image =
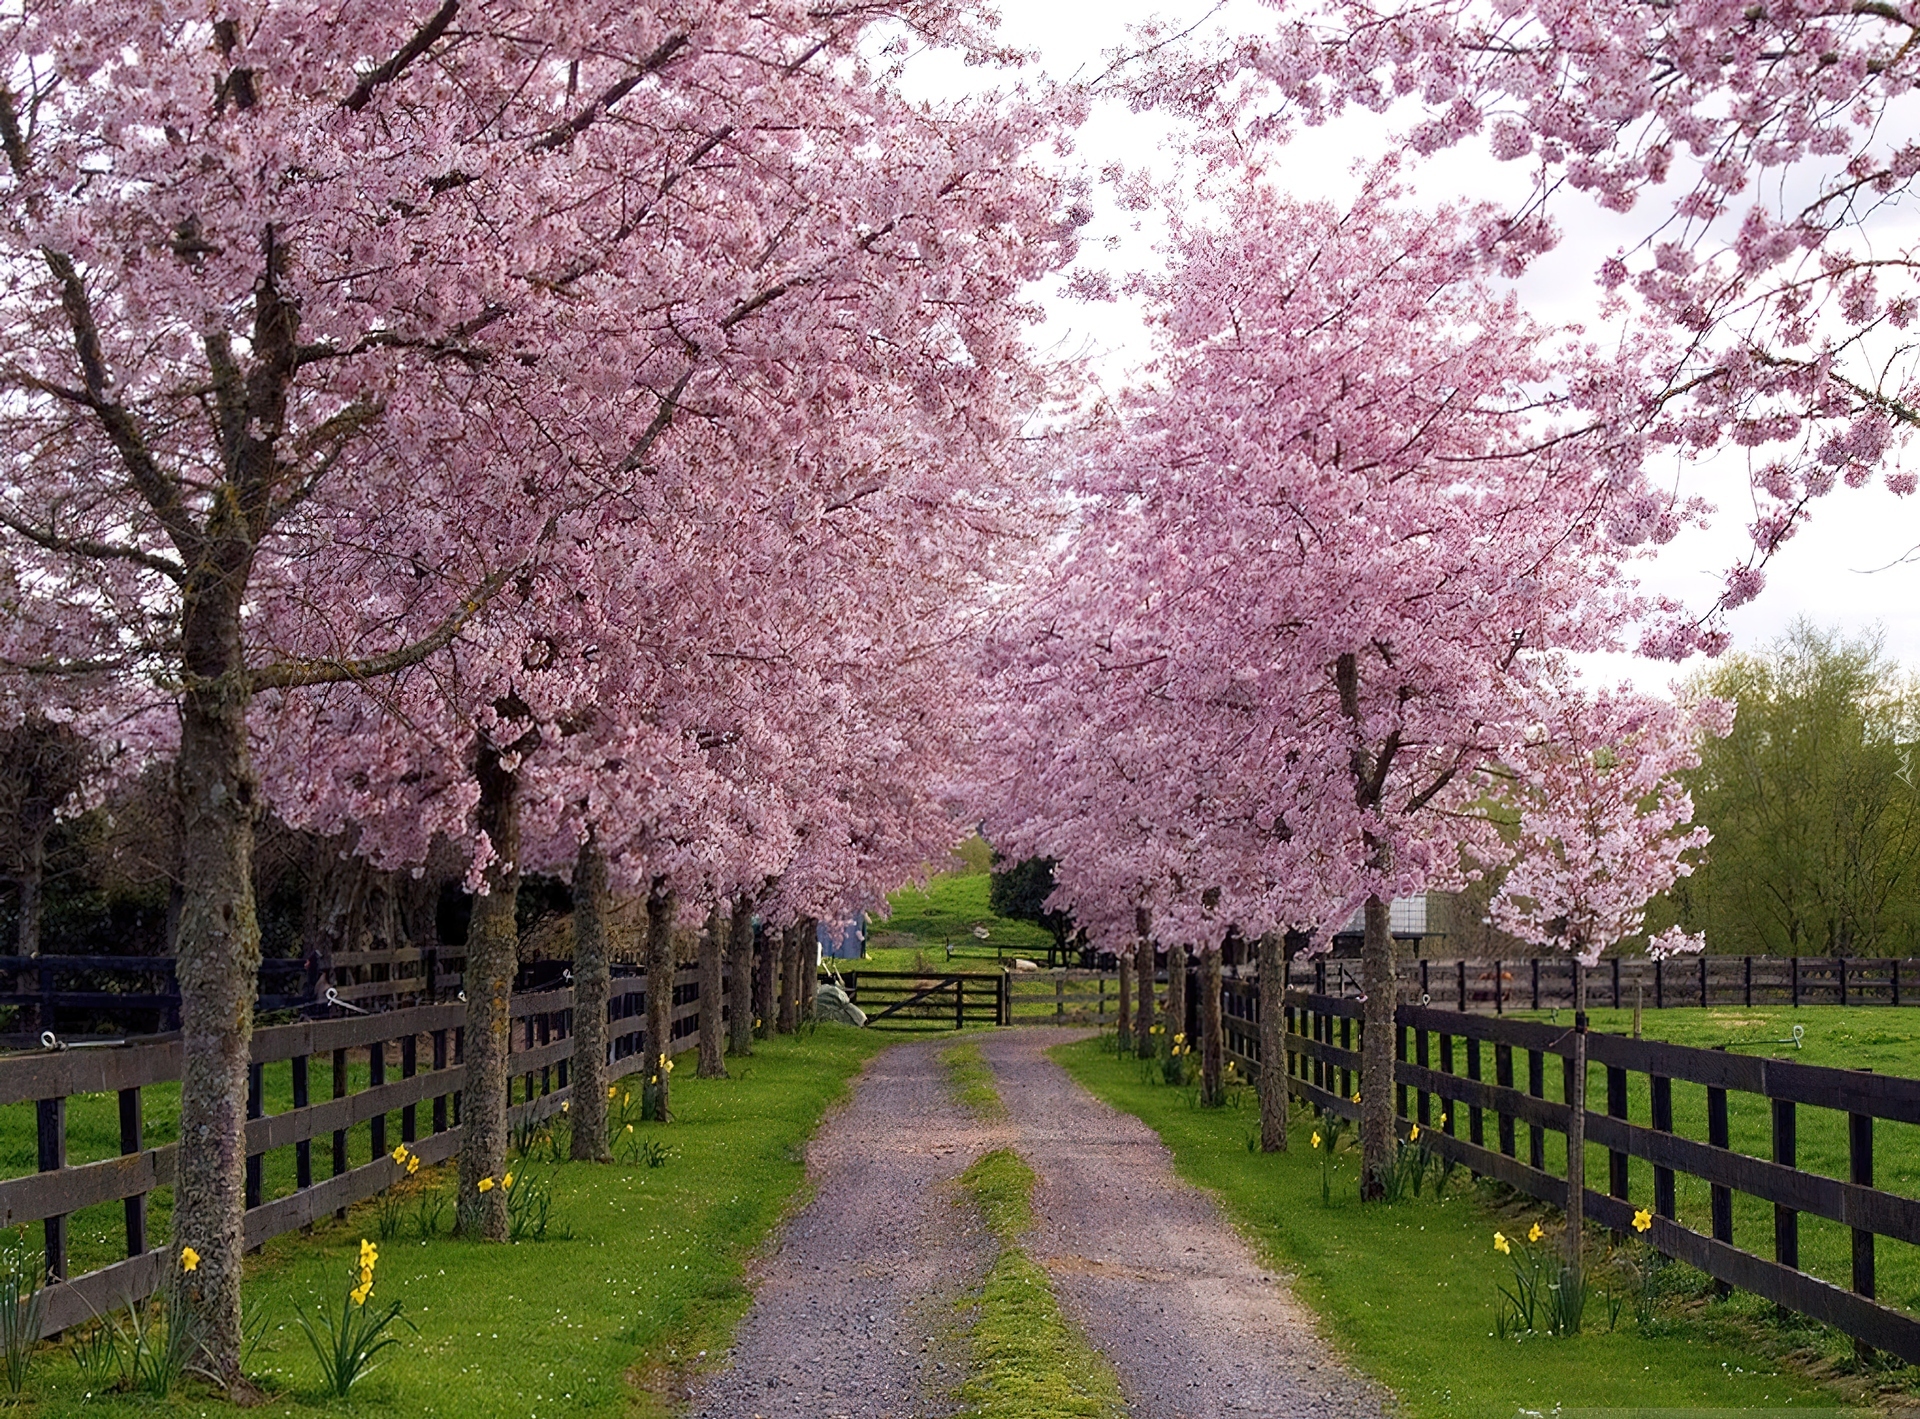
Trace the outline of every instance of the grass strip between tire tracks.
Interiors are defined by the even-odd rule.
[[[1016,1243],[1031,1224],[1032,1169],[1014,1152],[1003,1148],[982,1156],[960,1178],[961,1185],[979,1206],[987,1225],[1001,1243],[1001,1251],[974,1304],[975,1315],[970,1331],[974,1371],[958,1392],[968,1414],[979,1419],[1119,1419],[1127,1413],[1114,1369],[1062,1314],[1047,1274]]]
[[[985,1121],[997,1120],[1006,1117],[1006,1110],[995,1086],[993,1073],[976,1045],[968,1043],[955,1045],[939,1052],[938,1059],[945,1072],[949,1092],[959,1104],[976,1118]]]

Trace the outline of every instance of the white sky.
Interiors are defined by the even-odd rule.
[[[1920,543],[1920,498],[1898,500],[1877,485],[1831,493],[1769,567],[1767,589],[1728,620],[1736,649],[1758,648],[1800,616],[1854,634],[1879,626],[1894,658],[1920,669],[1920,551],[1911,564],[1895,565]],[[1201,18],[1210,5],[1163,1],[1007,0],[1002,35],[1011,44],[1038,53],[1041,68],[1058,77],[1095,75],[1106,67],[1105,52],[1126,46],[1128,28],[1156,14]],[[1719,508],[1710,530],[1683,534],[1642,571],[1643,585],[1700,606],[1710,603],[1724,569],[1743,557],[1752,510],[1743,465],[1728,461],[1723,466],[1676,469],[1687,492],[1708,498]],[[1565,236],[1560,249],[1530,273],[1521,289],[1542,316],[1577,321],[1593,291],[1592,276],[1600,260],[1654,218],[1648,204],[1623,219],[1567,203],[1555,213]],[[1354,156],[1379,149],[1395,125],[1365,117],[1311,132],[1293,144],[1282,165],[1282,185],[1299,195],[1336,197],[1350,190]],[[1150,346],[1136,310],[1124,303],[1096,307],[1056,298],[1049,333],[1063,351],[1091,349],[1103,378],[1117,384],[1146,357]],[[1170,125],[1113,104],[1097,109],[1080,135],[1081,157],[1095,174],[1111,161],[1173,173],[1163,142]],[[1417,192],[1424,201],[1461,196],[1499,198],[1525,176],[1470,146],[1417,170]],[[1154,263],[1153,232],[1096,194],[1099,215],[1088,230],[1087,261],[1106,263],[1117,274]],[[1681,667],[1620,656],[1592,669],[1608,678],[1628,677],[1656,691],[1701,663]],[[1269,22],[1272,12],[1251,0],[1232,0],[1219,17],[1239,30],[1254,30]],[[918,76],[941,89],[980,81],[977,70]],[[1116,238],[1117,250],[1101,252],[1097,243]]]

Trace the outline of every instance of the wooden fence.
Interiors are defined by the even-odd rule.
[[[1791,1005],[1898,1005],[1920,1003],[1920,958],[1888,958],[1719,956],[1702,954],[1657,961],[1645,958],[1606,958],[1588,971],[1588,1005],[1648,1008]],[[1498,1014],[1511,1010],[1573,1008],[1572,964],[1564,957],[1502,960],[1409,960],[1398,965],[1401,1001]],[[1290,963],[1289,986],[1317,994],[1350,997],[1360,994],[1360,968],[1357,959],[1319,957]]]
[[[451,1003],[259,1029],[253,1034],[247,1133],[245,1241],[249,1249],[380,1192],[404,1176],[387,1149],[402,1140],[428,1164],[453,1156],[459,1149],[465,1005]],[[116,1047],[79,1047],[0,1059],[0,1105],[33,1106],[39,1171],[0,1182],[0,1226],[41,1225],[48,1282],[42,1327],[48,1335],[153,1293],[168,1253],[148,1243],[148,1194],[172,1185],[178,1144],[146,1145],[143,1091],[176,1084],[182,1072],[178,1037],[162,1037]],[[573,1008],[570,988],[513,996],[509,1120],[517,1127],[558,1113],[569,1092]],[[650,1052],[644,1042],[645,977],[621,976],[609,1004],[612,1078],[640,1070]],[[670,1053],[692,1046],[701,1008],[696,971],[684,970],[676,980]],[[95,1143],[112,1129],[108,1094],[117,1096],[118,1154],[80,1162],[69,1158],[69,1103],[88,1113],[83,1135]],[[121,1222],[91,1227],[77,1258],[68,1221],[84,1209],[117,1204]],[[317,1076],[324,1076],[330,1097],[315,1099]],[[327,1176],[315,1176],[316,1144]]]
[[[1008,973],[929,973],[859,970],[843,974],[848,997],[866,1013],[868,1026],[880,1029],[962,1029],[968,1024],[1008,1024]]]
[[[24,958],[0,956],[0,1007],[18,1007],[29,1036],[45,1029],[61,1033],[79,1024],[101,1025],[136,1033],[155,1033],[179,1028],[180,994],[172,957],[42,955]],[[256,1010],[262,1014],[326,1004],[330,999],[366,1008],[387,1008],[451,995],[459,989],[464,947],[365,951],[337,956],[325,965],[290,959],[265,959],[260,965]]]
[[[1874,1186],[1875,1125],[1920,1123],[1920,1080],[1588,1033],[1588,1069],[1603,1085],[1587,1092],[1605,1111],[1586,1110],[1587,1177],[1605,1177],[1605,1189],[1584,1188],[1587,1217],[1625,1235],[1638,1208],[1651,1212],[1650,1245],[1716,1279],[1849,1333],[1859,1343],[1920,1363],[1920,1317],[1876,1300],[1876,1246],[1880,1238],[1920,1245],[1920,1200]],[[1567,1201],[1566,1138],[1573,1084],[1571,1023],[1552,1025],[1404,1004],[1396,1009],[1396,1110],[1404,1137],[1416,1123],[1434,1153],[1558,1208]],[[1285,1006],[1289,1085],[1293,1094],[1317,1108],[1355,1119],[1362,1007],[1356,1000],[1289,992]],[[1251,982],[1233,981],[1225,989],[1228,1053],[1250,1071],[1258,1068],[1258,990]],[[1801,1267],[1801,1216],[1835,1222],[1846,1230],[1846,1285],[1816,1275]],[[1705,1138],[1689,1137],[1676,1128],[1676,1085],[1703,1090]],[[1735,1198],[1758,1200],[1761,1226],[1771,1208],[1771,1247],[1735,1237]],[[1802,1138],[1832,1138],[1828,1156],[1845,1155],[1844,1177],[1809,1171],[1799,1145]],[[1732,1123],[1737,1117],[1746,1146],[1765,1145],[1768,1158],[1735,1149]],[[1548,1073],[1557,1074],[1557,1098],[1548,1096]],[[1687,1186],[1684,1216],[1675,1182]],[[1730,1095],[1755,1101],[1735,1110]],[[1631,1101],[1646,1121],[1629,1118]]]
[[[1043,972],[1011,972],[1008,976],[1009,1002],[1007,1024],[1101,1025],[1116,1017],[1118,1006],[1118,978],[1116,973],[1071,969]]]

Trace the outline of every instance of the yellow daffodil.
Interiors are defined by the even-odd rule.
[[[1503,1254],[1510,1254],[1511,1248],[1509,1241],[1501,1232],[1495,1232],[1493,1243],[1495,1250]]]
[[[1531,1243],[1535,1243],[1539,1242],[1544,1234],[1543,1230],[1537,1220],[1531,1227],[1528,1233],[1527,1240]]]
[[[1175,1034],[1173,1037],[1175,1043],[1184,1043],[1186,1037],[1183,1031]]]
[[[625,1126],[624,1132],[630,1134],[634,1132],[634,1126],[630,1123]]]
[[[1351,1102],[1356,1105],[1360,1104],[1361,1100],[1361,1094],[1357,1092],[1351,1096]]]
[[[395,1164],[404,1164],[408,1156],[407,1146],[403,1143],[394,1148],[390,1155]]]
[[[630,1105],[632,1101],[632,1095],[630,1089],[625,1095],[623,1099],[623,1105]]]
[[[192,1246],[186,1246],[181,1249],[180,1262],[183,1272],[191,1273],[196,1270],[200,1262],[200,1255]]]
[[[377,1246],[363,1238],[360,1244],[359,1265],[364,1269],[371,1269],[378,1260]]]
[[[416,1155],[410,1155],[407,1162],[406,1171],[409,1176],[417,1173],[420,1167],[420,1158]]]
[[[1652,1219],[1650,1211],[1645,1209],[1640,1209],[1635,1212],[1632,1219],[1632,1226],[1637,1232],[1644,1233],[1652,1227]]]
[[[570,1101],[562,1101],[561,1110],[564,1114],[570,1111]]]
[[[357,1306],[364,1306],[371,1292],[372,1287],[370,1282],[365,1282],[354,1288],[350,1293],[351,1298]]]
[[[1437,1119],[1437,1125],[1443,1127],[1446,1125],[1448,1117],[1446,1113],[1442,1112]]]
[[[1415,1123],[1411,1128],[1409,1137],[1409,1141],[1417,1141],[1420,1134],[1420,1127]]]
[[[616,1086],[609,1085],[607,1093],[607,1097],[611,1100],[617,1096],[618,1090]]]
[[[1321,1144],[1321,1136],[1317,1131],[1312,1134],[1310,1142],[1310,1147],[1318,1149]]]
[[[662,1068],[662,1073],[671,1073],[674,1068],[674,1062],[670,1059],[663,1059]]]
[[[495,1185],[493,1178],[489,1176],[480,1178],[477,1185],[477,1190],[482,1193],[492,1190]]]
[[[514,1176],[511,1172],[507,1172],[504,1176],[503,1181],[503,1186],[510,1189],[513,1185],[514,1181]]]

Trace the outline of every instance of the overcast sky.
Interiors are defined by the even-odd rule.
[[[1877,484],[1864,490],[1837,489],[1773,562],[1765,592],[1729,619],[1736,648],[1756,648],[1779,635],[1798,616],[1854,634],[1879,626],[1891,654],[1910,667],[1920,670],[1920,552],[1903,562],[1920,542],[1920,498],[1898,500]],[[1107,52],[1126,45],[1129,27],[1155,14],[1200,17],[1211,7],[1144,0],[1061,0],[1044,4],[1020,0],[1006,6],[1003,33],[1008,42],[1038,53],[1042,67],[1061,78],[1104,70]],[[1712,529],[1684,534],[1641,571],[1644,586],[1703,606],[1712,599],[1724,569],[1740,559],[1748,544],[1743,530],[1753,514],[1742,461],[1728,460],[1722,466],[1674,469],[1686,490],[1718,505]],[[1623,219],[1567,204],[1556,213],[1566,236],[1560,249],[1527,276],[1523,290],[1536,310],[1552,319],[1580,320],[1592,299],[1597,262],[1652,218],[1647,206]],[[1281,185],[1298,195],[1336,197],[1352,190],[1353,160],[1388,141],[1393,123],[1369,117],[1314,132],[1292,146],[1281,166]],[[1050,303],[1053,336],[1064,350],[1091,349],[1103,379],[1119,382],[1147,356],[1151,345],[1135,311],[1124,303],[1093,307],[1058,298]],[[1111,105],[1096,110],[1080,137],[1081,156],[1094,173],[1113,160],[1136,165],[1164,151],[1165,121]],[[1525,174],[1494,162],[1481,150],[1466,150],[1420,170],[1417,187],[1421,199],[1509,196]],[[1112,238],[1118,249],[1089,254],[1120,272],[1154,262],[1154,232],[1101,199],[1090,245]],[[1593,669],[1609,678],[1629,677],[1652,690],[1693,669],[1621,657]],[[1266,23],[1272,12],[1248,0],[1236,0],[1222,11],[1227,22],[1248,30]],[[936,86],[977,81],[979,70],[931,77]],[[1171,159],[1160,157],[1154,165],[1171,174]]]

